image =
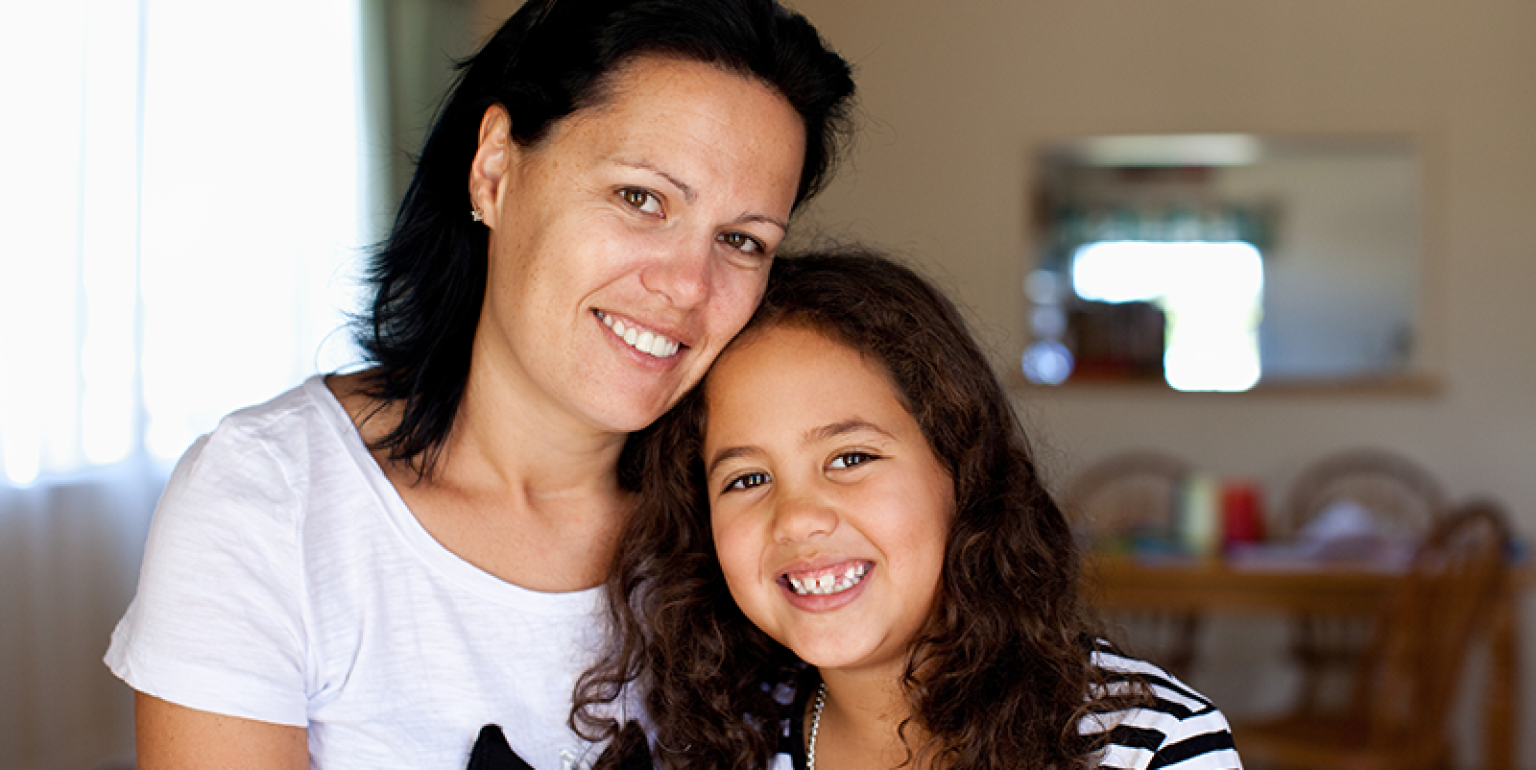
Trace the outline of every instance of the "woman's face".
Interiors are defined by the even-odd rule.
[[[793,326],[773,328],[727,351],[704,384],[708,418],[703,449],[715,545],[730,592],[747,617],[765,632],[823,670],[870,671],[895,677],[904,665],[911,643],[930,615],[939,583],[953,506],[953,483],[879,364],[817,332]]]
[[[803,121],[787,101],[759,81],[706,64],[674,58],[640,57],[613,73],[606,101],[557,121],[542,141],[524,148],[509,139],[506,112],[498,107],[487,111],[471,176],[471,197],[490,231],[487,293],[475,341],[472,378],[521,405],[535,407],[554,430],[634,431],[650,423],[692,387],[753,312],[763,291],[773,255],[784,236],[801,171],[805,142]]]

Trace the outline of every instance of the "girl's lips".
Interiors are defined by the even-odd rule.
[[[863,560],[847,560],[834,564],[813,569],[791,570],[781,575],[777,581],[783,593],[792,606],[808,612],[824,612],[834,610],[847,605],[863,594],[869,576],[875,567],[874,562]]]
[[[864,560],[852,560],[820,568],[786,572],[782,577],[797,594],[829,595],[848,589],[862,580],[872,563]]]

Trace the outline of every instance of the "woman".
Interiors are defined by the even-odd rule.
[[[809,23],[768,0],[534,0],[520,9],[466,66],[424,149],[389,241],[373,263],[374,302],[358,338],[376,366],[358,374],[317,378],[265,405],[234,414],[187,452],[157,509],[138,594],[114,636],[107,663],[136,690],[140,767],[463,767],[482,725],[500,724],[517,755],[538,768],[587,766],[600,750],[567,727],[573,684],[600,642],[601,585],[632,496],[615,471],[627,434],[652,422],[691,388],[755,308],[791,211],[821,186],[853,91],[846,63],[824,46]],[[629,722],[634,700],[618,698],[611,716]]]

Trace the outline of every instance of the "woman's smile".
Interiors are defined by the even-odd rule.
[[[663,333],[644,328],[637,322],[632,320],[628,322],[614,314],[597,309],[594,313],[613,333],[615,337],[637,351],[659,359],[665,359],[675,356],[682,344]]]

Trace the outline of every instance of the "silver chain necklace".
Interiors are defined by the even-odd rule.
[[[827,686],[824,681],[820,686],[812,711],[811,727],[807,747],[806,770],[815,770],[816,764],[815,756],[818,733],[827,694]]]

